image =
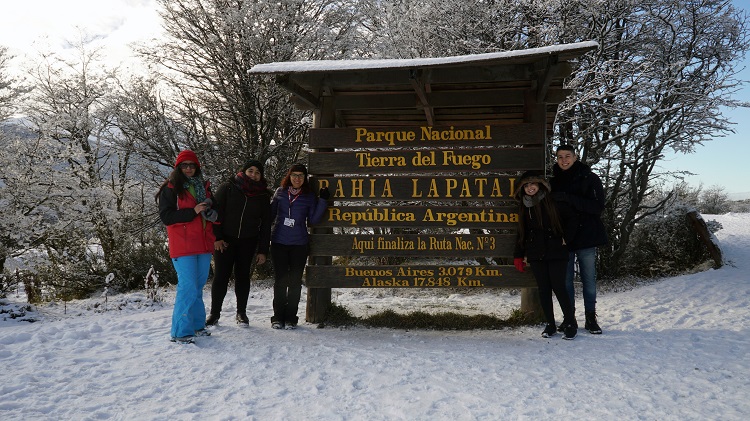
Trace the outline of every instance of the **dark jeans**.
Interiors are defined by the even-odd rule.
[[[548,324],[554,324],[555,320],[552,299],[552,293],[554,293],[562,310],[564,317],[564,323],[573,323],[575,320],[575,316],[571,302],[566,287],[566,273],[568,264],[568,260],[558,259],[556,260],[534,260],[530,262],[531,268],[537,283],[542,308]]]
[[[222,252],[214,251],[214,270],[215,274],[211,290],[211,314],[220,315],[224,299],[227,292],[230,277],[233,270],[235,277],[235,292],[237,304],[237,313],[245,314],[249,295],[251,269],[257,246],[257,237],[238,239],[224,239],[230,245]]]
[[[301,294],[302,278],[308,255],[308,245],[287,245],[272,243],[271,252],[275,275],[273,306],[274,314],[271,320],[286,323],[296,324],[298,321],[297,312]]]

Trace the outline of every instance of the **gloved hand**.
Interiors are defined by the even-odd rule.
[[[319,192],[319,197],[324,200],[326,200],[326,201],[330,199],[330,192],[328,188],[326,187],[322,188],[321,188]]]
[[[514,258],[514,265],[516,269],[520,272],[525,272],[524,265],[525,267],[523,258]]]
[[[201,214],[205,220],[209,221],[210,222],[216,222],[218,218],[218,212],[215,210],[210,208],[206,210],[201,212]]]

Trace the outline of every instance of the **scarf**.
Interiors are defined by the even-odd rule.
[[[205,184],[201,177],[189,177],[187,182],[184,184],[184,188],[190,192],[196,199],[197,203],[201,203],[205,201],[206,197],[206,193]]]
[[[253,197],[261,195],[268,194],[267,187],[267,183],[265,179],[261,179],[259,182],[251,179],[246,174],[242,172],[238,172],[235,176],[233,180],[234,184],[248,197]]]
[[[301,191],[301,187],[300,189],[296,189],[290,186],[288,189],[288,192],[293,196],[297,196]]]
[[[546,195],[545,191],[539,189],[538,193],[533,196],[531,196],[524,194],[523,199],[523,204],[528,208],[534,207],[535,206],[539,204],[539,203]]]

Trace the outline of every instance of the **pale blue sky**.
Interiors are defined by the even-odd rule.
[[[115,61],[127,61],[126,43],[134,41],[142,41],[154,36],[160,30],[155,0],[26,0],[22,2],[12,2],[3,6],[3,12],[0,16],[0,44],[10,47],[16,55],[33,54],[34,50],[46,45],[54,50],[61,47],[63,39],[75,39],[80,36],[79,29],[87,33],[100,35],[102,44],[107,46],[107,51]],[[695,153],[687,155],[671,155],[661,166],[667,170],[687,170],[695,174],[685,180],[693,186],[701,184],[705,187],[720,185],[734,198],[750,198],[750,172],[744,156],[746,141],[750,134],[750,109],[727,110],[727,115],[736,125],[734,134],[708,142],[698,147]],[[739,99],[750,101],[750,85],[739,92]],[[733,0],[736,6],[750,11],[750,6],[746,0]],[[750,81],[750,60],[745,61],[749,68],[742,71],[742,79]]]

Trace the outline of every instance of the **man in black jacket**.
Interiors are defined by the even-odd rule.
[[[582,284],[585,313],[585,329],[594,335],[603,333],[597,321],[596,310],[596,247],[607,244],[607,235],[600,215],[604,209],[605,199],[602,183],[599,177],[591,171],[590,167],[579,161],[574,148],[569,145],[560,145],[556,152],[557,165],[554,166],[551,182],[553,196],[555,200],[568,202],[578,215],[579,226],[572,242],[566,281],[568,293],[575,309],[575,292],[573,283],[575,262],[578,262],[579,272]]]

